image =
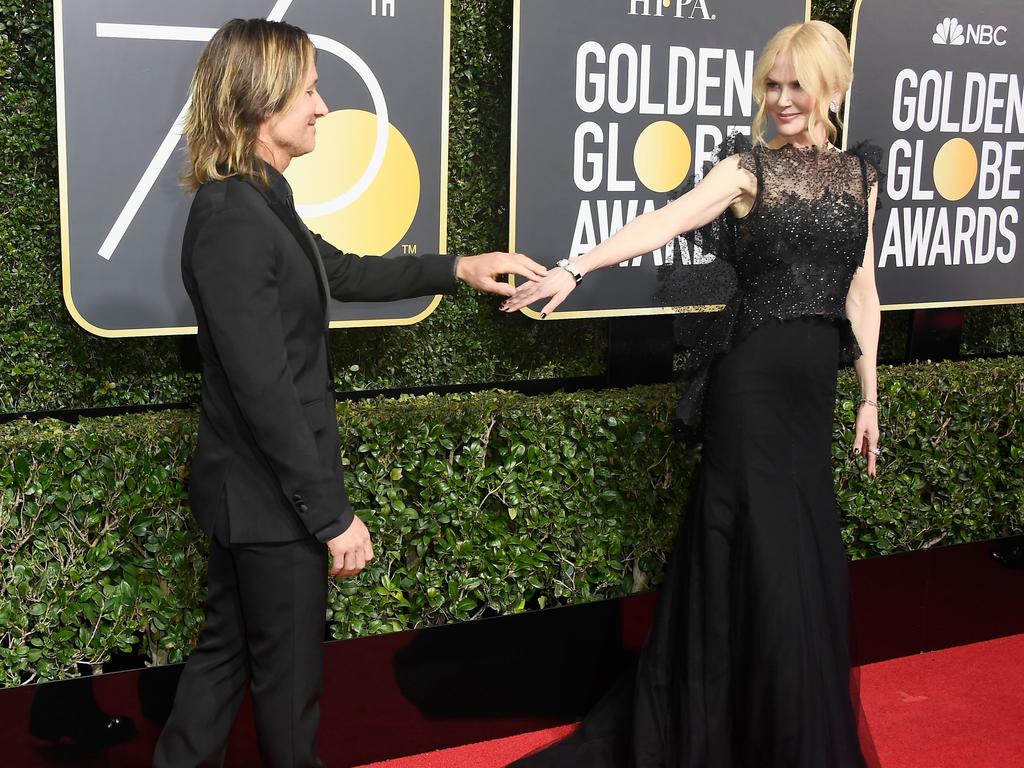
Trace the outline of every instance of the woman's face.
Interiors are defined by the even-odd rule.
[[[783,52],[776,56],[773,66],[767,75],[765,105],[777,128],[778,134],[790,143],[803,144],[821,144],[826,136],[824,126],[817,124],[815,133],[821,136],[811,136],[808,129],[811,115],[817,106],[817,96],[802,88],[788,53]]]

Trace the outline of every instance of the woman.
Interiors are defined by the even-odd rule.
[[[546,298],[543,314],[553,311],[588,273],[659,247],[681,232],[732,267],[731,295],[691,353],[679,417],[695,425],[701,419],[704,445],[697,486],[663,586],[657,615],[635,679],[605,697],[574,737],[521,762],[521,766],[663,767],[851,768],[864,765],[850,696],[847,639],[847,567],[836,514],[830,458],[837,362],[853,357],[862,390],[853,448],[866,459],[868,475],[875,476],[878,436],[875,360],[880,316],[874,279],[871,228],[877,190],[877,172],[862,156],[836,149],[834,119],[853,76],[846,39],[830,24],[814,21],[785,27],[769,41],[754,72],[754,95],[760,106],[753,124],[753,145],[739,136],[722,149],[720,160],[693,189],[661,209],[638,218],[592,251],[521,287],[502,307],[509,312]],[[670,272],[664,289],[670,299],[681,279]],[[766,115],[774,121],[778,135],[764,142]]]

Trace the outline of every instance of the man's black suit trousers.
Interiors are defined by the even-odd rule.
[[[261,751],[266,768],[309,768],[323,766],[316,754],[328,580],[327,548],[311,536],[291,543],[228,545],[225,514],[210,542],[206,624],[179,684],[177,699],[189,705],[176,706],[158,743],[154,761],[155,768],[189,768],[222,765],[229,733],[244,695],[246,684],[250,682]]]

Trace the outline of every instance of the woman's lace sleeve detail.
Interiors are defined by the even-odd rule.
[[[736,222],[730,211],[726,211],[708,224],[695,230],[677,235],[666,247],[664,265],[658,269],[658,286],[656,297],[662,305],[687,308],[719,306],[725,304],[735,291],[735,274],[731,266],[735,254]],[[741,167],[750,167],[752,173],[756,166],[749,137],[735,131],[715,149],[712,161],[705,164],[702,176],[728,157],[738,154]],[[669,195],[669,201],[674,201],[691,191],[696,186],[692,175]]]
[[[676,419],[690,427],[699,423],[710,362],[729,349],[738,314],[737,281],[734,266],[737,237],[737,219],[727,210],[710,223],[691,232],[681,233],[667,246],[664,266],[659,269],[657,297],[664,306],[677,307],[686,312],[677,322],[677,335],[690,337],[692,341],[682,367],[677,373],[682,389]],[[748,136],[735,132],[717,147],[712,161],[703,168],[704,175],[725,159],[737,155],[740,166],[759,176],[759,167]],[[669,195],[674,201],[695,187],[692,177]],[[688,327],[681,330],[680,323]]]

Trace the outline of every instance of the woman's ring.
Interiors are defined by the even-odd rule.
[[[881,455],[882,451],[882,448],[877,446],[873,448],[872,447],[871,452],[875,454],[876,456]]]

